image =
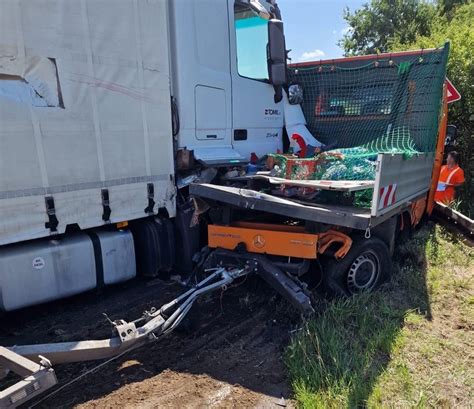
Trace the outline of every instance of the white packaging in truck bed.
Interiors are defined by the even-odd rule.
[[[164,206],[172,217],[175,213],[175,194],[170,102],[167,12],[166,0],[0,0],[0,245],[46,236],[52,232],[45,223],[58,219],[57,232],[63,233],[67,225],[77,224],[83,229],[115,222],[143,217],[149,202],[149,184],[153,183],[154,212]],[[103,197],[103,189],[107,190],[111,212],[108,220]],[[45,197],[52,197],[54,207],[47,215]]]

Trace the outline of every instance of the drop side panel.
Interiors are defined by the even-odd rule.
[[[434,153],[427,153],[406,157],[401,154],[379,154],[377,160],[377,170],[371,211],[371,215],[375,217],[380,216],[409,201],[424,194],[429,190],[434,160]]]

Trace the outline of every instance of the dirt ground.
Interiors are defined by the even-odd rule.
[[[200,323],[194,331],[174,333],[167,338],[131,352],[66,387],[53,396],[33,403],[39,407],[82,407],[172,408],[231,407],[251,407],[268,408],[293,406],[285,370],[281,357],[284,347],[288,344],[291,331],[298,319],[285,303],[262,283],[249,279],[246,283],[223,293],[216,293],[199,302],[198,313],[194,320]],[[98,294],[92,293],[7,315],[0,322],[0,345],[24,344],[106,338],[111,335],[111,327],[101,313],[105,313],[113,320],[120,318],[130,320],[140,317],[142,312],[154,306],[159,307],[182,291],[179,285],[156,280],[136,280],[107,289]],[[94,367],[100,362],[83,363],[55,366],[56,372],[61,386]]]

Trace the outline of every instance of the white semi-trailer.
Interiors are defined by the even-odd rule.
[[[258,155],[281,150],[284,112],[280,93],[285,78],[286,60],[273,61],[273,74],[268,70],[267,51],[270,24],[280,31],[281,23],[268,20],[279,15],[273,1],[101,0],[58,0],[22,1],[0,0],[0,309],[11,310],[65,296],[135,276],[133,239],[130,230],[120,230],[115,226],[159,214],[164,216],[160,223],[135,224],[133,229],[138,258],[147,265],[138,267],[148,274],[172,265],[174,232],[188,250],[183,263],[189,267],[195,244],[189,242],[188,221],[180,219],[175,227],[164,220],[176,217],[175,158],[178,150],[188,153],[203,166],[246,163],[253,151]],[[274,55],[285,56],[283,32],[272,46]],[[296,112],[295,124],[304,123],[301,112]],[[141,245],[149,242],[148,250]]]

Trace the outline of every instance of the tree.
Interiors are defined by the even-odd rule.
[[[458,126],[457,150],[461,153],[463,167],[466,174],[466,182],[462,199],[463,203],[462,211],[472,218],[474,217],[474,122],[473,118],[474,114],[474,0],[434,0],[430,2],[419,0],[373,0],[351,14],[347,8],[343,14],[351,29],[339,44],[344,48],[346,55],[362,54],[424,48],[439,47],[449,40],[451,44],[447,75],[462,95],[462,100],[451,105],[449,111],[449,122]]]
[[[464,5],[454,6],[445,13],[434,18],[432,22],[432,27],[429,35],[418,35],[412,43],[406,44],[399,42],[392,42],[392,51],[401,50],[438,47],[448,40],[451,44],[447,75],[462,95],[462,99],[450,106],[449,115],[449,122],[458,126],[457,150],[461,153],[462,163],[466,176],[466,183],[464,188],[462,212],[474,218],[474,121],[470,118],[474,113],[474,31],[473,27],[474,17],[474,2],[469,1]]]
[[[351,28],[339,44],[345,51],[346,55],[370,54],[389,51],[391,43],[395,41],[400,44],[408,44],[414,42],[419,35],[426,36],[430,35],[431,29],[431,22],[436,14],[436,8],[433,3],[421,0],[371,0],[370,3],[364,4],[362,8],[351,13],[348,7],[344,11],[344,18]],[[458,0],[445,0],[446,3]]]
[[[457,6],[466,4],[470,4],[473,0],[438,0],[438,12],[440,16],[446,16],[447,19],[450,20],[452,19],[454,12]]]
[[[463,5],[451,10],[452,14],[450,19],[445,15],[440,15],[433,19],[431,33],[428,35],[418,35],[412,43],[404,44],[398,41],[393,41],[391,51],[423,48],[440,47],[445,41],[449,40],[451,44],[448,65],[448,77],[450,78],[461,93],[463,98],[459,103],[453,104],[453,108],[452,113],[456,119],[462,117],[467,119],[468,115],[474,113],[474,89],[472,85],[474,84],[474,31],[472,26],[474,21],[474,3],[470,2],[469,4]]]

